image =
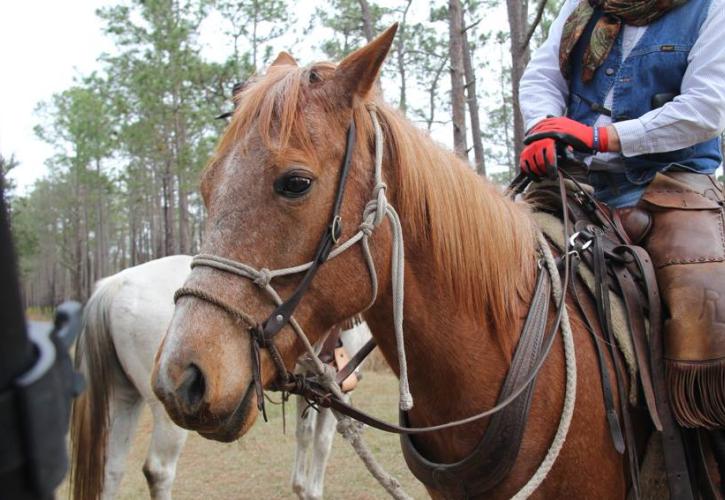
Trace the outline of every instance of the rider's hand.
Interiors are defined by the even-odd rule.
[[[538,123],[529,133],[523,142],[526,144],[534,144],[535,142],[545,138],[554,139],[560,142],[571,146],[578,151],[586,153],[593,153],[609,151],[608,131],[606,127],[591,127],[565,117],[546,118]]]
[[[544,138],[530,143],[522,152],[520,160],[520,168],[525,174],[536,177],[542,177],[547,175],[552,171],[556,169],[557,162],[556,151],[556,144],[554,139]]]

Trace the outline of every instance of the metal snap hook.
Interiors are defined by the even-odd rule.
[[[592,245],[593,241],[591,238],[587,239],[588,234],[577,232],[572,234],[568,241],[569,247],[574,248],[574,251],[586,251]],[[582,240],[584,241],[578,244],[578,240]]]

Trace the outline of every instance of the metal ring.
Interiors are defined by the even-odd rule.
[[[333,244],[337,244],[340,236],[341,236],[341,226],[342,220],[340,215],[336,215],[333,220],[331,226],[331,236]]]

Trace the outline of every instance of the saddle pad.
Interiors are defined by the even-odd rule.
[[[630,378],[629,400],[632,405],[637,405],[637,367],[631,335],[627,319],[625,307],[622,298],[610,290],[611,317],[614,335],[618,346],[625,360]],[[551,243],[563,254],[565,248],[563,230],[563,224],[560,219],[548,213],[542,212],[535,212],[531,214],[539,228]],[[578,267],[578,274],[591,293],[595,294],[595,279],[592,271],[583,260]]]

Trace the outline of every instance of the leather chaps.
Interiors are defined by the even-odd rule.
[[[672,408],[678,423],[684,427],[713,429],[725,427],[725,217],[722,187],[712,176],[686,172],[670,171],[658,174],[646,190],[637,207],[615,210],[615,218],[619,219],[634,243],[645,247],[653,259],[661,296],[666,307],[664,339],[666,374]]]

